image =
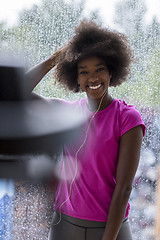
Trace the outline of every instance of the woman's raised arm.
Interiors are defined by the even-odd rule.
[[[25,73],[26,80],[28,81],[28,90],[31,92],[41,80],[56,64],[58,58],[61,51],[61,49],[57,51],[56,51],[52,56],[40,63],[36,65],[30,69]]]

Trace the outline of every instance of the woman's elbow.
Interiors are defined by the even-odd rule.
[[[124,201],[128,201],[129,198],[132,190],[132,185],[118,186],[117,184],[116,188],[117,196],[120,200],[120,198]]]
[[[124,199],[128,200],[132,191],[132,185],[128,186],[124,189]]]

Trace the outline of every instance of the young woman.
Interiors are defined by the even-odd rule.
[[[63,100],[57,100],[62,104],[69,104],[85,112],[90,116],[86,121],[82,129],[79,141],[69,146],[64,146],[63,159],[61,167],[61,178],[56,193],[55,198],[53,219],[49,236],[49,240],[110,240],[131,240],[132,238],[128,217],[130,207],[128,202],[132,187],[132,182],[138,166],[142,139],[145,132],[145,127],[142,119],[139,113],[134,106],[128,105],[122,100],[114,99],[108,92],[108,87],[120,85],[128,77],[130,64],[132,60],[132,53],[125,36],[115,31],[100,27],[94,22],[82,21],[76,29],[75,34],[71,40],[67,44],[48,59],[33,68],[26,73],[32,89],[49,70],[55,67],[55,79],[72,91],[77,92],[81,90],[86,93],[86,98],[70,103]],[[55,99],[50,99],[49,101],[54,104]]]

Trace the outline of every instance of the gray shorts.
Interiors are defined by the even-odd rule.
[[[48,240],[97,240],[101,240],[104,232],[105,227],[105,223],[101,222],[97,222],[84,220],[75,218],[62,214],[61,213],[61,218],[59,213],[54,212],[52,221],[49,235]],[[133,240],[132,236],[129,221],[127,217],[123,222],[118,235],[117,240]]]

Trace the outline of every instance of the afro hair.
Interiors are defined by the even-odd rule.
[[[71,40],[64,46],[58,61],[55,69],[55,73],[56,81],[68,87],[68,89],[76,92],[80,91],[77,79],[77,66],[78,62],[87,57],[95,56],[101,58],[105,61],[110,73],[112,76],[110,83],[110,86],[115,86],[119,85],[126,80],[128,75],[130,71],[130,63],[132,62],[133,58],[132,52],[127,39],[125,35],[115,31],[108,28],[103,28],[99,26],[93,21],[82,21],[75,29],[75,34]]]

